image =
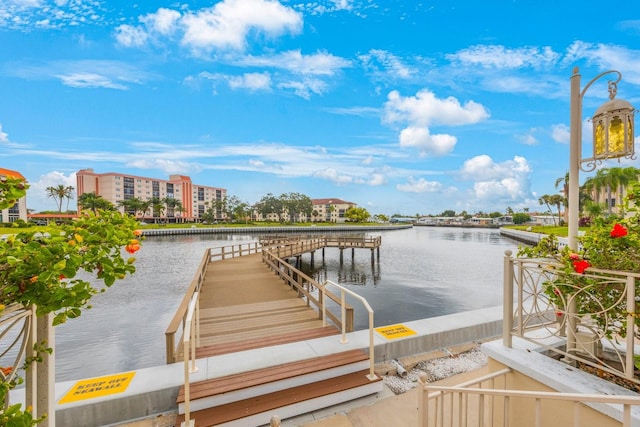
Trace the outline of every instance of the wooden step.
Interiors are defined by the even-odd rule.
[[[263,414],[263,420],[254,425],[267,425],[271,416],[276,415],[283,417],[288,417],[295,413],[304,413],[322,407],[322,403],[318,403],[314,406],[308,406],[297,411],[285,410],[285,408],[323,397],[358,388],[380,383],[381,378],[377,377],[373,382],[368,379],[368,369],[324,380],[234,402],[211,408],[190,412],[190,418],[195,421],[195,427],[205,427],[218,425],[253,416]],[[362,392],[362,396],[380,391],[369,388]],[[177,426],[184,421],[184,415],[179,415],[176,421]]]
[[[286,313],[282,313],[278,312],[267,315],[263,314],[256,317],[248,317],[243,319],[227,320],[210,320],[205,318],[201,318],[200,325],[201,331],[207,331],[207,333],[227,333],[230,331],[242,331],[261,327],[264,328],[276,325],[284,325],[309,320],[315,320],[319,319],[317,312],[306,308],[301,308],[294,311]]]
[[[268,313],[281,310],[289,310],[304,307],[308,307],[306,301],[300,298],[290,298],[288,299],[255,303],[243,304],[223,307],[203,308],[200,309],[200,313],[201,317],[212,318],[225,318],[248,315],[259,313]]]
[[[196,358],[203,358],[253,349],[266,347],[276,345],[308,340],[318,338],[339,334],[340,332],[335,326],[327,326],[326,327],[316,328],[309,330],[300,330],[282,334],[251,339],[233,342],[228,342],[200,347],[196,349]]]
[[[368,360],[368,355],[361,350],[351,350],[349,351],[317,357],[255,370],[197,382],[190,384],[190,393],[192,401],[206,397],[214,396],[287,379],[320,371],[348,365]],[[179,404],[184,402],[184,385],[179,390],[177,400]]]

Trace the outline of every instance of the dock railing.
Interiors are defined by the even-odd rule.
[[[251,243],[210,248],[206,250],[190,284],[175,314],[165,332],[166,348],[166,364],[177,362],[180,351],[179,347],[183,343],[176,343],[176,335],[180,330],[184,331],[187,320],[186,318],[190,301],[195,293],[200,291],[210,262],[259,253],[262,247],[256,242]]]
[[[340,319],[332,313],[323,309],[323,301],[312,293],[316,289],[320,290],[324,286],[312,278],[272,252],[273,248],[271,250],[263,249],[262,254],[263,262],[293,289],[297,292],[299,297],[306,299],[307,305],[313,304],[318,310],[319,318],[325,315],[340,329],[344,328],[349,332],[353,331],[354,323],[354,312],[353,307],[345,303],[343,307],[345,311],[344,319]],[[328,291],[322,294],[337,304],[341,304],[341,299],[336,295]],[[276,248],[286,253],[284,256],[293,256],[283,248]]]

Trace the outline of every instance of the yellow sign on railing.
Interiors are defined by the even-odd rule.
[[[416,332],[402,324],[392,325],[388,326],[375,328],[376,332],[377,332],[385,338],[388,339],[395,339],[408,336],[417,334]]]
[[[79,381],[60,399],[59,404],[63,404],[68,403],[124,392],[127,388],[136,372],[130,372],[113,375],[93,378]]]

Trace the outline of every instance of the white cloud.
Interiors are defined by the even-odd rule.
[[[454,54],[446,55],[447,58],[453,62],[458,62],[465,66],[480,66],[486,68],[509,69],[517,69],[525,67],[537,68],[550,66],[558,62],[560,55],[552,50],[550,47],[526,47],[514,49],[510,49],[500,45],[476,45],[459,51]]]
[[[557,124],[552,126],[551,133],[552,139],[557,142],[564,144],[568,144],[570,137],[570,132],[569,127],[563,124]]]
[[[0,123],[0,143],[8,143],[9,141],[9,139],[8,134],[2,131],[2,126]]]
[[[400,147],[415,147],[419,149],[421,156],[433,155],[434,156],[441,156],[450,153],[454,148],[457,142],[457,138],[451,135],[443,134],[431,135],[428,128],[422,127],[407,127],[401,131],[399,138]]]
[[[322,94],[326,91],[328,86],[324,81],[317,79],[304,79],[300,81],[289,80],[289,81],[283,82],[277,85],[278,88],[287,89],[291,89],[296,95],[301,97],[305,99],[309,99],[312,93],[315,94]]]
[[[623,46],[589,43],[581,41],[575,41],[567,50],[562,62],[565,64],[572,64],[580,60],[585,59],[590,63],[596,65],[602,71],[614,69],[619,71],[624,75],[624,80],[632,84],[640,85],[640,50],[629,49]],[[612,73],[611,76],[616,77]]]
[[[363,65],[378,78],[389,77],[392,79],[407,79],[412,77],[417,74],[419,70],[404,63],[400,58],[385,50],[373,49],[366,54],[360,55],[359,58]]]
[[[480,155],[466,161],[461,170],[461,177],[475,182],[473,186],[473,197],[479,206],[491,205],[498,206],[502,203],[517,202],[530,199],[531,195],[529,177],[531,169],[526,159],[520,156],[515,156],[513,160],[497,163],[487,155]]]
[[[57,205],[54,199],[48,197],[46,189],[49,187],[55,187],[59,185],[76,188],[77,184],[76,179],[76,174],[72,173],[67,177],[63,172],[53,171],[45,175],[41,175],[37,181],[29,181],[29,188],[27,192],[27,203],[29,208],[37,211],[48,210],[53,210],[57,211]],[[76,209],[75,192],[74,190],[74,199],[69,202],[69,209]],[[65,198],[62,208],[63,210],[67,209]]]
[[[115,33],[116,40],[122,45],[126,47],[140,47],[146,44],[148,37],[147,32],[143,29],[139,27],[135,27],[130,25],[123,24],[116,28]]]
[[[201,168],[196,164],[183,161],[170,160],[161,158],[148,158],[144,159],[139,159],[131,160],[126,163],[126,166],[143,169],[159,169],[169,175],[172,174],[192,174],[201,170]]]
[[[428,126],[434,124],[439,124],[455,126],[477,123],[488,118],[489,114],[482,105],[473,101],[467,101],[463,106],[454,96],[443,99],[437,98],[434,93],[427,89],[422,89],[413,97],[402,97],[398,91],[393,91],[388,94],[388,99],[384,106],[385,110],[384,120],[388,122],[407,122],[415,126]]]
[[[168,35],[172,34],[177,30],[179,21],[181,14],[174,10],[164,8],[160,8],[154,13],[148,14],[140,18],[140,21],[144,23],[149,30],[164,35]]]
[[[396,190],[403,192],[421,193],[430,192],[437,192],[442,189],[442,185],[440,182],[432,181],[428,181],[423,178],[417,180],[413,177],[409,177],[408,182],[404,184],[400,184],[396,185]]]
[[[319,170],[313,173],[313,176],[331,181],[337,184],[347,184],[353,182],[353,178],[350,176],[344,174],[340,174],[336,169],[332,168],[325,168],[327,169]]]
[[[80,88],[106,88],[124,90],[128,90],[127,86],[114,82],[106,76],[94,73],[83,73],[79,72],[65,75],[56,75],[55,77],[59,78],[65,85]]]
[[[477,180],[481,180],[500,179],[505,176],[513,176],[517,174],[527,173],[532,172],[526,159],[520,156],[515,156],[513,160],[502,162],[504,163],[495,163],[491,157],[487,155],[479,155],[464,162],[461,172],[462,176],[468,179]]]
[[[300,50],[291,50],[280,53],[271,55],[253,56],[250,55],[239,58],[232,63],[235,65],[241,66],[266,67],[284,69],[290,72],[301,75],[326,76],[333,76],[342,69],[351,67],[352,63],[344,58],[338,57],[326,52],[318,52],[314,54],[307,55],[303,55]]]
[[[119,26],[116,30],[116,40],[122,45],[128,47],[139,47],[151,40],[161,41],[163,37],[172,37],[179,33],[181,44],[197,55],[205,54],[215,50],[232,50],[243,51],[248,45],[247,38],[251,35],[273,38],[286,34],[297,34],[301,32],[303,20],[301,14],[277,1],[267,0],[224,0],[211,7],[182,13],[173,9],[159,8],[156,12],[139,17],[140,25],[136,26],[125,24]]]
[[[228,78],[229,86],[233,89],[247,89],[251,91],[265,90],[269,90],[271,85],[271,79],[269,73],[247,73],[241,76],[232,76]]]
[[[368,185],[373,186],[378,186],[386,184],[386,179],[384,175],[380,173],[373,173],[367,183]]]
[[[183,16],[182,21],[185,31],[182,44],[196,50],[226,49],[243,50],[246,46],[246,39],[249,33],[255,31],[273,37],[287,33],[298,34],[302,28],[302,18],[301,14],[275,1],[259,0],[224,0],[211,8],[203,9],[195,13],[189,13]]]

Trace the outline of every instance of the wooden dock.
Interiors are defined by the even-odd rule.
[[[323,304],[340,303],[340,297],[323,289],[324,298],[316,295],[321,286],[285,260],[330,247],[342,248],[364,248],[374,250],[379,249],[380,239],[341,239],[293,239],[287,242],[272,238],[259,244],[212,249],[206,252],[183,301],[166,333],[168,363],[182,361],[184,357],[183,339],[174,341],[180,329],[187,330],[192,326],[198,330],[195,348],[195,359],[209,358],[231,353],[238,353],[276,345],[300,342],[334,335],[339,342],[341,333],[353,326],[353,307],[346,307],[347,319],[341,318],[322,309]],[[380,379],[373,374],[372,342],[370,354],[361,350],[334,354],[313,360],[302,360],[294,364],[278,365],[228,377],[218,377],[190,385],[195,394],[190,397],[189,391],[183,387],[178,398],[179,413],[188,414],[191,400],[200,410],[194,412],[195,426],[212,425],[251,415],[265,425],[263,412],[276,410],[283,414],[304,413],[312,405],[327,404],[339,396],[364,395],[373,393],[382,387]],[[229,404],[229,393],[235,396],[234,405]],[[192,313],[197,306],[197,321],[193,320]],[[266,396],[255,390],[271,390]]]

